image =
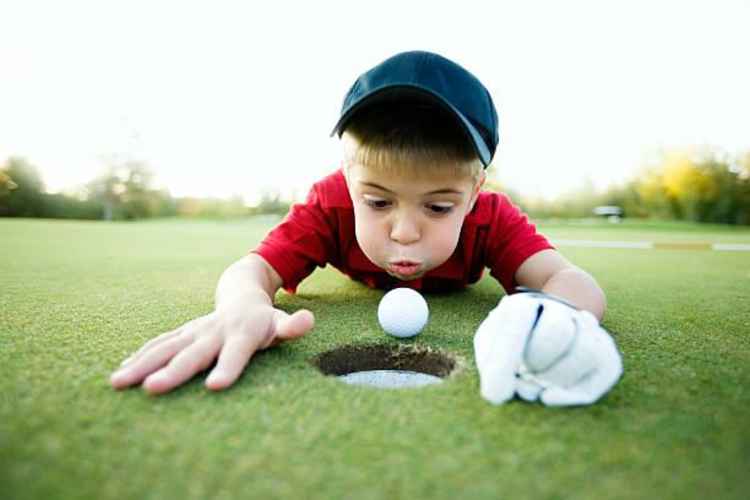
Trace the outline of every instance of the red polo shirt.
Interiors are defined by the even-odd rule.
[[[537,232],[526,216],[503,194],[481,192],[473,209],[465,218],[457,247],[452,256],[440,266],[411,281],[402,281],[389,275],[365,256],[355,238],[353,204],[341,169],[314,184],[304,204],[295,204],[282,222],[268,233],[264,240],[252,251],[262,256],[281,276],[285,290],[294,293],[299,283],[314,271],[315,267],[330,264],[352,278],[375,288],[390,289],[400,285],[428,292],[460,289],[479,280],[486,266],[509,294],[517,286],[514,277],[517,269],[528,257],[542,250],[553,248],[546,238]]]

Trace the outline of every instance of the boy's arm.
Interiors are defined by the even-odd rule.
[[[230,265],[222,274],[217,285],[215,296],[215,306],[217,310],[239,303],[247,305],[250,301],[271,305],[276,293],[282,285],[282,279],[274,269],[259,255],[251,253]]]
[[[606,308],[606,296],[593,277],[581,269],[572,264],[555,250],[543,250],[526,259],[516,272],[516,282],[521,286],[542,290],[546,293],[563,298],[577,307],[591,312],[601,322]]]

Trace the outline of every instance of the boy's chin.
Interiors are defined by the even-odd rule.
[[[416,273],[407,276],[396,273],[390,271],[386,271],[389,275],[401,281],[411,281],[422,278],[427,271],[420,271]]]

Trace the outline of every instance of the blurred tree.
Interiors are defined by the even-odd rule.
[[[679,208],[679,217],[695,221],[707,221],[711,207],[718,199],[720,192],[717,177],[723,165],[717,165],[713,156],[708,156],[702,159],[697,159],[694,154],[686,152],[674,152],[666,155],[663,165],[663,185],[667,196],[675,206]]]
[[[266,191],[262,193],[261,198],[257,205],[253,206],[250,210],[250,214],[256,215],[261,214],[269,214],[286,215],[290,210],[292,203],[287,201],[282,200],[280,192],[276,191]]]
[[[147,168],[145,164],[134,162],[128,162],[121,171],[122,177],[122,185],[124,189],[121,196],[124,216],[128,219],[136,219],[152,217],[157,215],[159,209],[161,197],[159,191],[152,188],[154,176],[152,171]]]
[[[731,161],[727,158],[723,158],[717,155],[706,155],[697,165],[704,175],[710,177],[715,192],[713,196],[697,200],[694,221],[735,224],[739,223],[742,210],[741,189],[738,172],[731,168]]]
[[[104,209],[103,205],[99,201],[93,200],[80,199],[76,197],[59,193],[45,195],[45,208],[44,217],[52,218],[73,219],[86,219],[93,220],[102,219]]]
[[[125,187],[120,175],[119,170],[116,166],[108,165],[100,175],[86,185],[86,189],[87,193],[86,198],[90,200],[100,202],[103,206],[103,212],[102,217],[105,221],[120,217],[115,217],[115,212],[122,204],[122,195],[125,191]]]
[[[183,217],[200,218],[232,218],[246,216],[251,214],[251,210],[246,206],[243,197],[236,195],[228,199],[187,197],[179,198],[176,202],[176,214]]]
[[[175,204],[166,190],[153,189],[154,175],[150,168],[144,163],[136,161],[111,162],[103,172],[86,186],[87,199],[101,203],[103,207],[102,217],[106,220],[121,219],[136,219],[152,217],[162,215],[172,215],[176,213]]]
[[[8,174],[4,171],[0,171],[0,197],[5,196],[9,196],[10,192],[18,187]]]
[[[609,190],[610,199],[631,191],[622,201],[626,213],[630,215],[691,220],[697,222],[709,222],[735,224],[750,224],[750,173],[746,173],[745,163],[750,163],[749,153],[734,160],[720,151],[705,148],[670,152],[663,154],[658,164],[643,170],[641,174],[617,194],[615,190]]]
[[[659,167],[650,167],[642,170],[641,173],[633,182],[635,189],[644,211],[650,216],[669,218],[681,218],[680,207],[675,205],[668,195],[664,186],[663,173]]]
[[[739,154],[733,167],[737,175],[737,185],[738,213],[736,219],[736,224],[741,224],[750,225],[750,150],[742,154]]]
[[[36,217],[43,216],[44,210],[44,185],[38,169],[23,158],[19,157],[10,157],[0,171],[0,176],[5,179],[0,190],[0,215],[19,217]]]
[[[623,185],[618,185],[611,187],[606,192],[601,195],[599,205],[618,206],[623,210],[623,217],[628,217],[641,218],[649,215],[649,211],[641,199],[636,186],[632,181]]]

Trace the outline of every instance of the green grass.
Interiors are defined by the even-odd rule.
[[[279,293],[278,302],[283,309],[311,308],[318,322],[310,335],[258,355],[232,390],[209,394],[199,377],[165,397],[150,397],[138,388],[116,393],[108,384],[108,376],[124,356],[155,335],[211,310],[216,281],[225,267],[255,245],[273,221],[101,223],[18,220],[0,220],[0,497],[5,498],[279,498],[656,498],[745,498],[750,487],[750,305],[750,253],[562,248],[563,254],[595,275],[608,293],[609,309],[604,325],[614,334],[624,355],[625,375],[612,392],[595,406],[557,410],[517,401],[495,408],[480,399],[472,351],[473,331],[503,293],[491,277],[462,293],[428,296],[432,321],[414,343],[440,348],[462,358],[465,368],[442,385],[415,390],[387,391],[348,386],[319,374],[308,360],[320,352],[348,343],[398,342],[379,333],[375,312],[381,292],[367,289],[328,269],[318,271],[302,284],[297,296]],[[544,223],[554,238],[572,231],[588,239],[605,239],[626,233],[640,240],[698,238],[708,241],[748,241],[750,232],[698,226],[652,227],[595,225],[582,228]]]

